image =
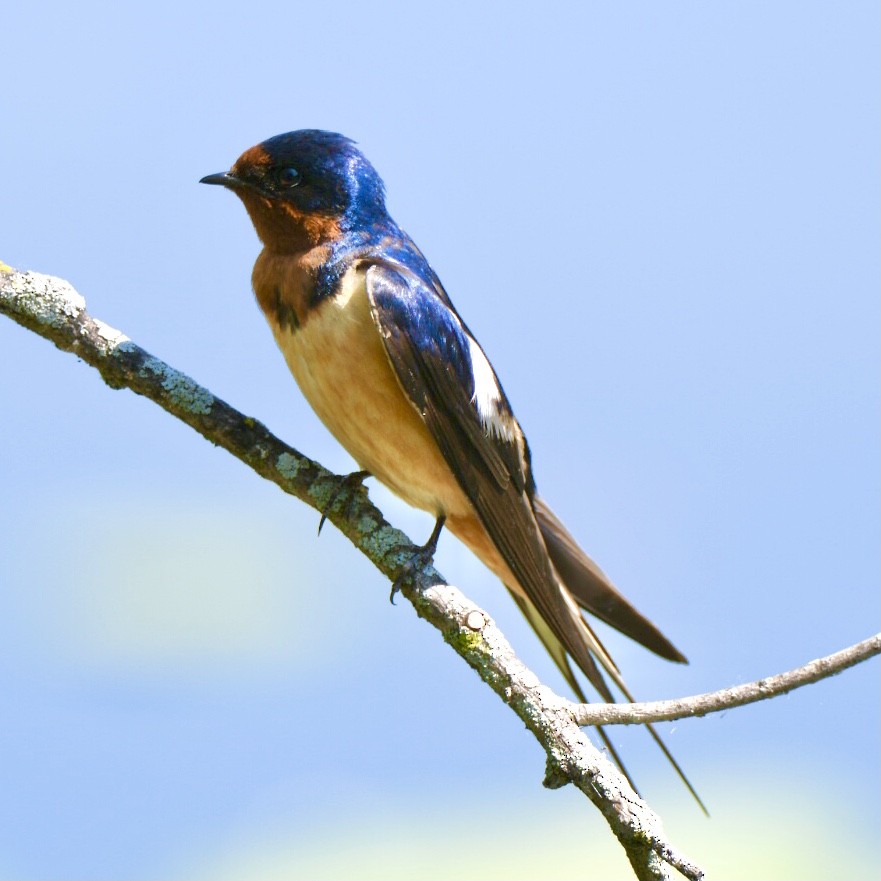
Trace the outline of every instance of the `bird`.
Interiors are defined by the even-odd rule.
[[[207,175],[199,182],[225,187],[241,199],[263,247],[251,272],[254,294],[290,370],[312,409],[360,467],[345,480],[348,487],[372,475],[411,506],[431,513],[435,528],[412,562],[417,567],[431,560],[443,528],[461,540],[505,585],[578,699],[587,702],[573,663],[606,702],[615,702],[609,679],[631,703],[633,698],[618,669],[582,609],[669,661],[687,663],[684,654],[626,599],[581,547],[536,490],[528,443],[499,379],[481,345],[462,319],[428,260],[387,211],[384,181],[353,140],[334,132],[305,128],[269,138],[243,152],[228,171]],[[700,797],[652,725],[649,732],[704,811]],[[600,727],[599,736],[624,774],[634,784],[606,732]]]

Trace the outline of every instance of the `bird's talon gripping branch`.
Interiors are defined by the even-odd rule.
[[[348,504],[350,508],[356,497],[357,490],[363,486],[363,481],[372,476],[368,470],[359,470],[339,478],[338,482],[327,503],[322,510],[318,528],[319,536],[330,511],[340,496],[345,493],[348,497]]]
[[[403,566],[400,573],[393,583],[389,599],[394,606],[395,597],[407,580],[412,578],[426,566],[432,563],[439,539],[446,519],[443,515],[437,519],[433,530],[427,542],[417,550]]]

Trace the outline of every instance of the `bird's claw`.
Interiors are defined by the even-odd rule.
[[[329,513],[340,496],[344,493],[349,496],[348,503],[350,507],[356,496],[355,491],[363,486],[363,481],[371,476],[369,471],[361,470],[349,474],[339,478],[337,485],[333,491],[327,503],[322,510],[318,528],[318,534],[320,535],[324,524],[327,519]]]
[[[415,575],[428,565],[432,563],[442,529],[445,522],[445,516],[440,516],[436,522],[435,526],[427,542],[416,550],[410,558],[402,565],[400,573],[393,582],[389,598],[390,602],[394,605],[396,595],[401,589],[406,581],[413,579]]]
[[[408,580],[412,580],[414,576],[426,566],[433,562],[435,548],[423,547],[418,549],[403,566],[400,573],[393,583],[389,597],[390,602],[394,605],[396,596]]]

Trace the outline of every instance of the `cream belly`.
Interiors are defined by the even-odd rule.
[[[354,270],[343,279],[339,293],[309,313],[308,320],[296,330],[281,327],[270,318],[269,322],[281,351],[302,392],[321,420],[358,463],[410,504],[431,513],[473,518],[473,510],[412,403],[406,396],[393,371],[370,310],[363,271]]]

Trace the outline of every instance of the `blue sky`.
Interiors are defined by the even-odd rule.
[[[846,646],[878,630],[879,97],[877,4],[758,3],[504,4],[266,4],[242,8],[159,2],[136,8],[35,3],[12,7],[3,18],[1,260],[71,280],[97,315],[332,469],[353,467],[300,398],[249,291],[257,240],[239,203],[196,182],[265,137],[295,128],[324,127],[355,137],[386,181],[391,212],[423,249],[497,369],[529,438],[541,492],[616,582],[691,658],[677,668],[610,634],[613,651],[637,696],[660,699],[709,690],[777,672]],[[630,877],[623,853],[583,797],[542,790],[543,756],[520,724],[404,603],[391,608],[382,578],[331,528],[316,540],[317,516],[131,392],[111,392],[93,371],[7,321],[0,321],[0,537],[0,878]],[[698,813],[641,731],[613,735],[675,843],[721,878],[870,877],[878,865],[878,662],[775,702],[661,728],[712,810],[710,822]],[[437,556],[440,571],[491,612],[524,659],[556,688],[564,687],[497,581],[447,535]],[[431,522],[372,486],[371,497],[416,539],[427,536]]]

